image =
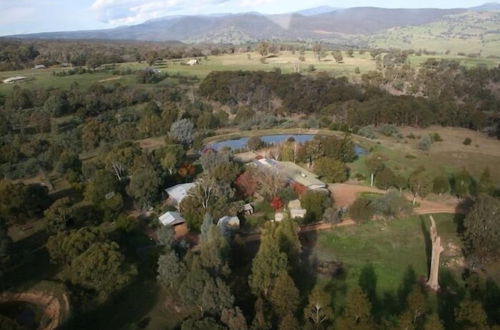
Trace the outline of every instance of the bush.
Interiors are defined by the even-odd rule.
[[[435,142],[442,142],[443,140],[440,135],[439,133],[432,133],[431,136],[432,141]]]
[[[375,137],[374,127],[372,126],[363,126],[358,132],[358,134],[364,137],[371,139],[375,139],[376,135]]]
[[[372,204],[374,209],[377,214],[379,214],[390,217],[397,217],[401,215],[406,215],[410,213],[412,208],[410,202],[406,200],[406,199],[402,193],[395,189],[390,189],[386,194],[381,197],[376,199]]]
[[[382,134],[389,137],[390,136],[398,136],[400,133],[398,129],[398,128],[393,125],[387,124],[380,126],[378,130],[381,134]]]
[[[374,214],[374,210],[372,206],[372,201],[368,199],[363,197],[359,197],[349,208],[349,215],[355,222],[359,223],[363,223],[369,221],[373,218]]]
[[[430,136],[428,135],[427,135],[423,137],[418,144],[418,148],[423,151],[428,151],[430,148],[432,144],[432,140]]]
[[[467,146],[471,145],[472,141],[468,136],[463,142],[463,144]]]

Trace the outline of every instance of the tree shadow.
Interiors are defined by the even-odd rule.
[[[410,264],[407,269],[403,278],[402,282],[399,287],[397,293],[397,297],[399,305],[397,309],[399,313],[400,313],[406,309],[407,302],[407,298],[413,288],[417,283],[417,276],[415,271]]]
[[[374,267],[370,264],[366,264],[361,270],[359,278],[358,283],[367,296],[372,305],[372,312],[376,318],[380,316],[381,309],[383,306],[381,305],[377,296],[377,276]]]
[[[430,232],[429,231],[424,217],[420,215],[421,228],[424,239],[426,257],[427,274],[428,273],[429,275],[430,271],[432,255],[432,240],[430,236]]]
[[[437,310],[440,318],[443,322],[446,329],[456,329],[455,312],[456,308],[459,306],[465,295],[465,290],[457,281],[452,273],[445,269],[440,269],[440,284],[441,288],[437,296]]]

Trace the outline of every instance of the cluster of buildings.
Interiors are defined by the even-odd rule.
[[[291,162],[283,162],[267,158],[263,158],[252,161],[249,165],[258,167],[268,171],[274,171],[284,177],[290,184],[297,183],[302,185],[310,190],[323,191],[327,192],[327,185],[317,178],[318,176]],[[176,185],[165,190],[168,195],[168,200],[170,205],[176,207],[177,211],[169,211],[161,215],[159,219],[162,225],[169,226],[176,226],[185,223],[185,220],[179,212],[179,206],[185,197],[186,198],[191,190],[196,187],[197,182]],[[306,214],[306,210],[302,208],[300,200],[297,199],[289,202],[287,206],[290,214],[291,218],[303,218]],[[226,229],[238,229],[240,225],[240,219],[236,216],[224,216],[218,220],[217,225]],[[247,204],[242,207],[241,213],[248,215],[254,212],[252,204]],[[284,212],[276,212],[274,221],[282,221],[285,217]]]

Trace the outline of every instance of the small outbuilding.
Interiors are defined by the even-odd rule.
[[[252,205],[249,203],[244,205],[243,206],[241,210],[241,212],[245,214],[246,215],[250,215],[254,213],[254,209],[253,205]]]
[[[178,207],[184,198],[188,195],[190,190],[194,188],[197,185],[194,183],[187,183],[185,184],[181,184],[168,188],[165,190],[168,195],[169,200],[171,201],[174,206]]]
[[[34,69],[38,70],[41,69],[46,69],[46,66],[41,64],[37,65],[36,66],[35,64]]]
[[[188,61],[187,60],[186,64],[192,66],[196,65],[200,63],[198,59],[192,59]]]
[[[165,213],[159,217],[159,221],[165,226],[173,226],[181,224],[185,222],[185,220],[179,212],[176,212],[170,211]]]
[[[290,215],[292,219],[300,218],[304,218],[307,212],[306,210],[302,208],[300,200],[296,199],[298,200],[293,200],[288,203],[288,208],[290,212]]]
[[[3,83],[7,84],[11,84],[19,82],[25,81],[27,78],[23,76],[14,76],[16,77],[11,77],[3,80]]]

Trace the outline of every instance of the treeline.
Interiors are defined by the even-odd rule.
[[[500,69],[467,69],[449,64],[429,62],[415,75],[419,78],[415,83],[418,89],[409,89],[401,95],[394,95],[379,87],[384,87],[384,77],[381,81],[376,79],[375,75],[364,77],[364,83],[360,85],[351,84],[344,78],[333,78],[324,73],[319,73],[315,76],[303,76],[299,74],[283,74],[278,70],[271,72],[211,72],[200,85],[200,94],[211,100],[234,107],[248,106],[260,112],[287,115],[295,113],[314,115],[327,121],[345,124],[351,127],[384,124],[407,125],[424,127],[433,124],[464,127],[474,129],[488,129],[490,133],[500,136],[500,124],[498,120],[500,101],[491,86],[499,81]]]
[[[162,59],[177,59],[189,57],[199,57],[224,53],[230,53],[235,51],[235,47],[228,45],[186,45],[179,42],[162,43],[142,42],[84,41],[37,41],[5,39],[0,39],[0,71],[7,71],[31,68],[38,63],[48,66],[60,64],[78,66],[85,66],[94,68],[104,64],[150,61]]]

